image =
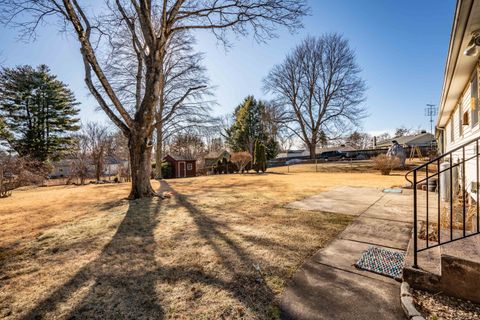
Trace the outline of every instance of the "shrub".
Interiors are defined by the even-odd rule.
[[[238,166],[239,172],[243,173],[245,169],[246,166],[252,161],[252,157],[250,154],[250,153],[243,151],[245,152],[237,152],[232,154],[231,157],[231,162],[232,162]]]
[[[382,154],[372,158],[374,164],[374,168],[380,171],[382,175],[389,175],[393,169],[398,168],[401,164],[401,160],[397,157],[391,157],[384,154]]]
[[[49,164],[36,160],[25,157],[14,156],[1,152],[0,153],[0,198],[4,198],[10,196],[12,191],[13,190],[20,187],[32,185],[42,185],[52,169]]]
[[[165,178],[172,178],[172,176],[173,168],[172,168],[170,163],[165,161],[162,161],[161,165],[162,177]]]
[[[254,161],[255,169],[257,173],[260,171],[265,172],[266,170],[266,149],[264,144],[258,140],[257,140],[255,144],[254,155]]]

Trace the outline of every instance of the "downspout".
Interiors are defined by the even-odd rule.
[[[439,146],[439,149],[438,147],[440,154],[446,153],[445,152],[445,142],[444,135],[445,137],[444,131],[445,133],[445,128],[440,127],[436,126],[435,128],[438,133],[437,135],[436,133],[437,139],[437,146]]]

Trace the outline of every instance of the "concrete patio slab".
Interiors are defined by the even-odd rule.
[[[385,219],[397,221],[402,222],[412,222],[412,195],[399,195],[385,194],[380,200],[373,204],[363,216],[367,217]]]
[[[408,192],[400,194],[383,193],[380,189],[345,187],[332,189],[318,195],[288,205],[297,209],[316,210],[359,216],[340,235],[327,246],[319,251],[297,271],[280,299],[280,304],[283,319],[404,319],[404,314],[399,301],[400,284],[393,279],[362,270],[356,269],[354,265],[369,246],[374,245],[390,249],[395,248],[402,251],[406,250],[411,235],[412,223],[411,207],[412,195]]]
[[[350,320],[354,319],[361,320],[370,320],[374,319],[395,320],[405,319],[399,301],[399,286],[379,280],[316,263],[311,262],[304,265],[300,271],[295,274],[292,285],[287,288],[282,297],[280,302],[282,309],[282,319],[299,319],[308,320],[325,319]]]
[[[368,250],[371,245],[367,243],[360,243],[353,241],[342,239],[335,239],[325,248],[316,253],[311,259],[312,262],[329,266],[356,274],[390,283],[394,285],[398,282],[392,278],[390,278],[364,270],[356,268],[354,265],[361,257],[364,251]]]
[[[359,215],[365,211],[370,206],[381,198],[383,195],[382,191],[378,189],[372,188],[348,187],[338,187],[333,189],[308,198],[290,203],[285,207],[289,208],[337,213],[352,215]]]
[[[400,222],[392,220],[379,219],[375,218],[370,218],[366,216],[361,216],[347,227],[345,231],[340,236],[340,238],[350,240],[361,242],[373,245],[381,246],[403,250],[406,251],[412,227],[411,223]]]

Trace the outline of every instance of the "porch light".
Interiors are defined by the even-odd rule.
[[[480,46],[480,30],[478,30],[472,33],[472,37],[464,53],[467,56],[477,56],[478,52],[478,48],[476,48]]]

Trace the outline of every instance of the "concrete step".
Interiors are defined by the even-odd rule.
[[[417,258],[418,268],[413,268],[413,236],[411,239],[407,251],[403,275],[404,281],[406,281],[414,288],[426,290],[436,293],[441,292],[448,295],[480,303],[480,235],[473,235],[473,236],[438,246],[418,253]],[[441,235],[443,238],[442,242],[449,239],[449,231],[445,230]],[[424,241],[418,240],[419,249],[425,246]],[[459,231],[455,231],[454,235],[454,239],[460,236]]]

